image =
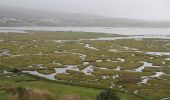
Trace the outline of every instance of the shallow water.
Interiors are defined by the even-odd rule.
[[[23,71],[23,73],[27,73],[33,75],[34,75],[45,78],[52,80],[55,80],[55,76],[56,74],[55,73],[47,75],[48,74],[42,74],[36,71]]]
[[[170,58],[166,58],[165,60],[170,60]]]
[[[162,99],[160,100],[169,100],[170,98],[170,97],[167,97]]]
[[[95,50],[99,50],[97,48],[93,47],[92,48],[89,44],[85,44],[84,48],[85,47],[89,49]]]
[[[149,84],[147,82],[152,78],[158,78],[166,73],[162,72],[156,72],[154,75],[150,76],[142,76],[143,80],[137,84]]]
[[[43,74],[36,71],[23,71],[23,73],[27,73],[33,75],[34,75],[48,79],[52,80],[56,80],[55,77],[56,75],[62,73],[66,73],[66,70],[72,70],[79,71],[79,70],[76,66],[70,65],[68,65],[64,68],[55,68],[55,73],[49,74]]]
[[[144,62],[143,61],[143,65],[140,67],[136,69],[135,68],[135,72],[141,72],[147,67],[161,67],[159,66],[153,66],[153,64],[152,63]]]
[[[6,33],[8,30],[9,32],[16,31],[30,30],[43,31],[74,31],[91,32],[108,33],[120,34],[125,35],[149,35],[153,36],[154,34],[154,36],[163,35],[170,35],[170,28],[123,28],[107,27],[0,27],[0,32],[3,32],[5,29]]]
[[[170,56],[170,52],[146,52],[146,54],[154,55],[163,56],[165,55]]]
[[[20,30],[16,30],[4,29],[0,29],[0,32],[5,33],[28,33],[28,32]]]
[[[161,77],[159,76],[166,74],[162,72],[156,72],[155,75],[149,77]]]
[[[141,84],[146,84],[148,82],[149,78],[147,78],[143,79],[140,83]]]
[[[93,75],[90,73],[94,72],[93,67],[94,66],[90,66],[85,68],[81,71],[84,73],[86,74],[84,75]]]

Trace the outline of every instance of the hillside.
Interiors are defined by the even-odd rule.
[[[0,7],[0,26],[68,26],[72,26],[93,27],[170,27],[170,22],[168,21],[159,21],[155,22],[139,20],[132,19],[118,18],[114,18],[106,17],[95,15],[87,14],[69,13],[62,12],[56,11],[45,11],[29,9],[10,8]]]

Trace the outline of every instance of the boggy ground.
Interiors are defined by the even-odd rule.
[[[170,97],[170,40],[162,39],[130,39],[106,40],[108,39],[103,40],[97,39],[100,37],[117,37],[118,35],[95,33],[73,32],[38,32],[29,31],[29,33],[0,33],[0,77],[0,84],[4,85],[4,84],[12,81],[13,84],[18,85],[34,88],[40,88],[49,90],[53,92],[59,91],[54,87],[62,84],[56,84],[50,81],[45,80],[37,81],[30,81],[22,82],[26,79],[28,81],[31,76],[26,74],[30,74],[52,80],[85,87],[89,87],[101,89],[108,88],[116,90],[123,94],[122,96],[123,100],[129,100],[125,98],[132,98],[136,100],[140,99],[158,100]],[[96,94],[101,90],[91,90],[87,88],[88,91],[83,92],[85,88],[68,86],[69,85],[62,85],[62,87],[67,86],[73,88],[81,88],[79,92],[72,92],[76,94],[85,96],[91,99],[95,99]],[[12,70],[15,73],[17,68],[20,74],[8,73]],[[39,86],[40,83],[47,85],[43,87]],[[90,91],[95,92],[89,95]],[[34,86],[30,84],[38,84]],[[0,94],[2,93],[0,90]]]

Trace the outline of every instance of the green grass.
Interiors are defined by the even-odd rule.
[[[60,98],[64,96],[71,95],[79,95],[81,96],[90,98],[91,100],[95,100],[97,94],[101,91],[103,90],[97,89],[84,87],[68,85],[64,84],[61,84],[53,81],[43,80],[38,80],[34,77],[30,76],[27,75],[23,76],[12,74],[10,78],[5,77],[5,74],[4,76],[0,76],[1,80],[0,82],[0,86],[1,88],[6,87],[12,86],[23,87],[31,89],[45,90],[49,91],[55,95],[56,96]],[[136,100],[143,100],[131,94],[121,93],[121,100],[129,100],[125,98],[127,97],[130,98],[136,98]],[[3,98],[0,100],[6,100],[8,94],[4,94],[4,93],[1,89],[0,92],[0,98]]]
[[[8,95],[3,92],[5,91],[0,91],[0,100],[7,100],[8,96]]]
[[[1,75],[0,84],[1,87],[10,85],[19,86],[27,88],[38,89],[43,90],[47,90],[53,93],[57,96],[59,95],[61,97],[65,95],[79,95],[91,98],[93,100],[94,100],[96,95],[101,91],[99,90],[90,88],[86,88],[77,86],[73,86],[69,85],[59,84],[55,82],[51,82],[47,80],[37,80],[33,78],[26,75],[22,79],[21,76],[11,76],[11,78],[7,78],[2,76]],[[0,98],[3,98],[3,95],[0,95]],[[0,94],[2,94],[2,91],[0,91]],[[33,79],[28,79],[31,78]],[[31,80],[33,81],[28,81]]]

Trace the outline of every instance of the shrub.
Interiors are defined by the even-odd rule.
[[[15,68],[11,70],[11,72],[16,73],[21,73],[21,71],[22,70]]]
[[[102,92],[98,95],[97,96],[96,100],[120,100],[119,96],[114,92],[110,90],[107,90]]]

